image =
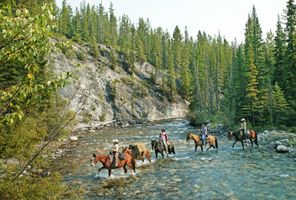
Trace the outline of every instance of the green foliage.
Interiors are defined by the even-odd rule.
[[[81,51],[76,51],[76,55],[77,59],[83,62],[87,59],[86,58],[85,54]]]
[[[39,176],[40,178],[28,176],[27,175],[20,178],[20,180],[16,182],[11,182],[5,179],[0,179],[0,199],[30,199],[34,200],[43,199],[56,199],[56,200],[60,199],[62,195],[66,192],[67,186],[61,184],[62,178],[58,173],[54,173],[47,177],[41,177],[39,175],[32,173],[32,176]]]
[[[161,85],[161,92],[174,102],[178,94],[191,102],[190,112],[200,112],[204,111],[213,115],[226,111],[228,119],[236,121],[242,117],[249,117],[252,123],[261,126],[267,123],[272,124],[274,120],[274,108],[271,101],[276,81],[283,92],[284,97],[292,109],[288,110],[289,116],[280,121],[290,124],[295,121],[295,89],[294,85],[295,73],[295,4],[294,0],[288,0],[284,18],[286,27],[281,27],[282,22],[278,20],[276,35],[274,42],[272,33],[269,33],[265,42],[262,37],[262,31],[255,7],[251,11],[246,24],[245,33],[245,42],[239,46],[234,42],[231,46],[219,33],[217,37],[212,37],[203,32],[198,32],[196,40],[190,38],[186,29],[183,37],[178,26],[175,27],[172,37],[160,27],[156,29],[151,28],[149,20],[140,19],[135,26],[126,15],[118,19],[114,13],[113,5],[106,11],[102,4],[97,8],[83,3],[73,16],[65,1],[62,8],[57,15],[59,23],[56,30],[76,40],[82,40],[88,43],[93,49],[93,54],[97,57],[96,43],[105,44],[111,51],[101,52],[104,56],[109,55],[111,69],[116,70],[123,64],[124,70],[133,75],[136,62],[142,63],[147,61],[153,64],[155,68],[150,71],[151,82]],[[117,51],[121,53],[118,57]]]
[[[37,15],[29,13],[27,9],[16,10],[12,13],[9,6],[0,10],[0,71],[6,71],[4,76],[1,72],[0,100],[0,159],[16,159],[18,163],[12,164],[4,164],[0,166],[1,175],[0,184],[0,199],[59,199],[67,187],[61,183],[61,178],[58,173],[52,173],[46,177],[41,172],[49,168],[49,159],[37,156],[43,151],[40,147],[44,144],[67,132],[67,129],[61,129],[62,125],[74,115],[65,110],[65,102],[61,101],[56,94],[57,89],[65,85],[70,75],[69,73],[58,76],[53,75],[47,62],[48,58],[53,46],[53,42],[49,41],[52,26],[53,14],[53,6],[49,5],[43,5],[40,9]],[[24,166],[30,160],[30,166],[22,176],[18,176]]]

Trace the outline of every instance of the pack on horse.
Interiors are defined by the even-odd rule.
[[[158,157],[158,153],[159,153],[163,156],[161,157],[164,158],[164,152],[168,153],[167,154],[167,158],[169,153],[170,155],[171,153],[175,154],[175,151],[174,146],[172,142],[168,142],[168,152],[166,152],[166,150],[163,144],[156,140],[151,140],[152,151],[153,149],[155,152],[156,159]]]
[[[138,160],[142,160],[142,162],[144,162],[144,158],[146,158],[151,164],[151,156],[150,152],[146,147],[144,143],[137,143],[129,145],[128,149],[130,149],[132,151],[134,159]]]
[[[244,151],[244,140],[243,135],[240,130],[236,131],[228,131],[228,135],[227,136],[229,140],[233,138],[234,138],[235,142],[233,143],[232,148],[234,148],[234,146],[236,143],[236,142],[240,141],[243,149]],[[253,142],[258,146],[256,147],[260,146],[258,144],[258,139],[257,134],[253,129],[252,131],[251,129],[247,131],[246,138],[250,140],[252,146],[253,148]]]
[[[101,162],[103,166],[102,167],[98,169],[98,173],[103,169],[108,169],[108,175],[111,176],[111,170],[114,169],[119,168],[123,168],[125,173],[127,173],[127,170],[126,165],[127,167],[128,165],[132,172],[132,175],[134,175],[136,163],[132,155],[132,154],[131,150],[127,149],[124,149],[122,153],[124,158],[118,159],[117,163],[114,167],[112,164],[112,159],[110,155],[99,155],[93,154],[93,158],[91,160],[93,166],[94,166],[98,163],[96,162]]]
[[[195,153],[196,151],[198,146],[202,147],[201,148],[202,153],[203,151],[203,143],[200,135],[197,135],[192,133],[188,133],[186,139],[186,141],[189,141],[191,139],[194,141],[195,145]],[[218,149],[218,141],[216,136],[208,135],[206,139],[206,143],[210,145],[209,146],[207,149],[208,150],[211,148]]]

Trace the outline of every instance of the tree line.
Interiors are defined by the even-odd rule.
[[[63,128],[76,114],[67,111],[66,103],[59,97],[57,90],[67,84],[70,74],[57,75],[52,72],[49,58],[52,51],[59,51],[51,40],[62,34],[69,39],[89,45],[95,58],[99,59],[101,55],[101,44],[111,49],[109,54],[112,70],[123,66],[131,74],[136,73],[135,64],[149,62],[156,67],[151,76],[150,84],[156,84],[174,103],[178,94],[190,102],[190,119],[197,124],[218,118],[230,125],[239,121],[244,116],[254,126],[295,126],[296,110],[296,85],[295,78],[296,71],[295,39],[296,8],[294,0],[288,0],[286,8],[278,19],[275,33],[268,32],[264,39],[255,6],[247,17],[245,32],[245,41],[239,45],[236,41],[229,42],[219,34],[213,37],[203,32],[198,32],[196,37],[191,37],[186,28],[183,33],[177,25],[171,34],[160,27],[153,28],[148,19],[140,18],[136,24],[132,22],[127,15],[116,17],[112,3],[107,11],[102,4],[92,6],[84,3],[74,11],[64,0],[61,8],[57,8],[53,0],[19,0],[15,1],[5,0],[0,3],[0,161],[0,199],[57,199],[71,193],[71,189],[62,183],[61,176],[57,171],[49,176],[47,172],[51,164],[47,157],[50,153],[44,148],[53,140],[68,132]]]
[[[230,43],[219,34],[214,37],[199,31],[196,38],[190,37],[186,27],[183,33],[177,25],[171,35],[160,27],[153,28],[148,19],[139,18],[136,24],[132,22],[126,14],[119,18],[115,16],[112,2],[107,12],[101,2],[98,6],[93,6],[83,3],[75,11],[64,0],[61,8],[57,12],[57,20],[58,26],[56,31],[75,41],[88,43],[92,48],[95,56],[99,56],[98,42],[111,48],[112,67],[118,66],[119,60],[123,58],[127,61],[129,72],[134,73],[134,62],[149,62],[155,66],[155,70],[151,76],[151,81],[160,85],[163,91],[174,101],[177,94],[190,101],[191,118],[198,124],[214,115],[221,115],[223,119],[233,122],[243,117],[247,118],[253,126],[274,125],[280,125],[291,126],[295,120],[296,101],[295,77],[295,4],[294,0],[288,0],[286,9],[282,18],[278,17],[276,33],[268,32],[264,38],[255,5],[247,18],[245,29],[245,39],[243,43],[238,45],[236,41]],[[157,82],[156,77],[159,73],[162,77],[161,82]]]

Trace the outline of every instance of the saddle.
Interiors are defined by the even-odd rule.
[[[125,160],[125,158],[123,154],[121,153],[119,153],[118,158],[121,160]]]

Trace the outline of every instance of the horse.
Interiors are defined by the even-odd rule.
[[[158,153],[159,153],[163,156],[161,157],[164,158],[164,156],[163,152],[165,151],[167,154],[167,158],[169,153],[170,155],[171,153],[175,154],[175,150],[174,146],[172,142],[168,142],[168,152],[166,152],[165,148],[159,141],[155,140],[151,140],[152,151],[153,149],[155,152],[156,159],[158,157]]]
[[[96,162],[101,162],[103,166],[97,170],[99,174],[102,169],[108,169],[108,174],[110,178],[111,174],[111,170],[114,169],[119,168],[123,168],[126,175],[127,171],[126,165],[127,167],[128,165],[131,170],[133,176],[134,175],[136,163],[132,155],[132,154],[131,150],[127,149],[124,149],[122,153],[123,153],[123,155],[124,159],[122,159],[118,158],[117,163],[115,166],[112,166],[112,159],[110,155],[99,155],[93,154],[93,158],[91,160],[92,165],[94,166],[98,163]]]
[[[135,143],[137,144],[133,144],[129,145],[128,149],[130,149],[132,151],[134,159],[138,160],[142,160],[143,163],[144,161],[144,156],[151,164],[151,156],[150,152],[146,147],[144,143]]]
[[[186,139],[186,141],[189,141],[190,139],[194,140],[195,146],[195,152],[197,151],[197,147],[200,146],[201,148],[202,153],[203,151],[203,145],[204,147],[202,140],[200,136],[192,133],[188,133]],[[206,139],[206,143],[210,144],[208,145],[210,146],[206,149],[209,150],[211,148],[218,149],[218,141],[216,136],[208,135]]]
[[[244,149],[244,142],[243,135],[240,131],[240,130],[236,131],[228,131],[228,135],[227,136],[229,140],[233,138],[235,139],[235,141],[232,146],[233,149],[235,147],[233,146],[237,143],[236,142],[240,141],[242,145],[243,151]],[[258,144],[258,140],[257,133],[253,130],[250,129],[247,133],[246,135],[247,139],[249,139],[251,143],[251,144],[253,148],[253,141],[254,139],[254,143],[258,146],[256,147],[260,146]]]

